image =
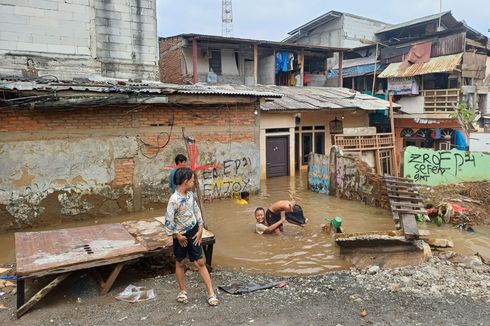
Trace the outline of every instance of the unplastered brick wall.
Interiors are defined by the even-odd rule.
[[[103,0],[44,0],[40,1],[18,0],[1,0],[0,5],[0,75],[40,76],[50,74],[62,79],[70,79],[77,77],[99,76],[121,78],[135,78],[158,80],[158,61],[156,23],[156,0],[107,1]]]
[[[237,126],[251,126],[255,125],[254,105],[228,105],[212,107],[200,106],[190,106],[186,108],[170,106],[142,106],[138,107],[128,106],[70,109],[65,111],[44,109],[35,110],[24,108],[18,108],[0,111],[0,132],[26,132],[95,129],[122,128],[149,127],[159,127],[173,125],[175,129],[184,126],[209,126],[209,132],[203,132],[204,135],[215,134],[228,134]],[[212,128],[215,126],[223,127],[220,129]]]
[[[184,62],[183,63],[184,57],[181,48],[185,45],[185,40],[180,37],[175,37],[173,38],[160,38],[159,43],[159,61],[160,77],[160,81],[168,83],[183,84],[184,82],[184,74],[183,67],[185,67]]]
[[[187,154],[181,127],[185,127],[185,134],[194,138],[199,149],[198,165],[216,164],[217,168],[200,172],[201,187],[207,199],[228,197],[243,190],[253,192],[258,190],[259,184],[258,169],[258,147],[255,142],[255,104],[239,104],[226,106],[196,106],[188,105],[181,107],[166,105],[116,106],[92,108],[46,109],[12,108],[0,111],[0,190],[0,230],[47,223],[59,223],[73,219],[87,218],[138,211],[153,208],[162,210],[170,195],[167,165],[173,165],[173,159],[178,154]]]
[[[116,187],[120,186],[131,185],[132,183],[133,175],[135,164],[133,158],[119,158],[115,160],[115,177],[112,185]]]

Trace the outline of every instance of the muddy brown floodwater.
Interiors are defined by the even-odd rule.
[[[394,230],[394,225],[390,213],[386,210],[367,206],[359,202],[343,200],[333,197],[308,191],[304,174],[295,178],[283,177],[269,179],[261,184],[261,194],[252,197],[249,205],[236,205],[233,200],[217,200],[205,204],[205,212],[210,230],[217,236],[213,260],[213,265],[230,269],[242,269],[253,272],[275,275],[298,275],[319,274],[329,271],[349,268],[350,264],[339,256],[339,250],[332,239],[322,231],[321,224],[325,223],[324,219],[339,216],[343,218],[343,225],[347,232],[357,232]],[[260,235],[254,233],[255,220],[253,214],[256,207],[268,207],[272,202],[283,199],[294,200],[302,206],[309,223],[304,227],[286,225],[284,234],[280,236]],[[454,240],[455,251],[466,255],[478,253],[490,255],[490,227],[478,227],[475,233],[460,231],[449,226],[438,227],[430,224],[419,227],[429,229],[432,237]],[[97,223],[112,223],[158,216],[163,214],[163,210],[123,215],[114,217],[106,217],[90,221],[74,222],[31,230],[41,230],[82,226]],[[2,251],[0,258],[0,264],[14,262],[15,260],[13,232],[0,234],[0,247]]]

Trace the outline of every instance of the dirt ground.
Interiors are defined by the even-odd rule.
[[[477,257],[462,257],[452,253],[443,253],[420,266],[392,269],[381,269],[377,266],[315,276],[279,278],[263,275],[255,275],[244,272],[218,269],[211,274],[215,287],[252,281],[261,284],[285,280],[290,283],[286,287],[259,291],[242,295],[231,295],[219,292],[221,303],[218,307],[209,307],[206,302],[206,295],[197,273],[187,270],[186,277],[190,299],[187,304],[178,304],[175,299],[177,292],[174,274],[142,276],[142,271],[134,267],[125,269],[110,293],[99,297],[94,280],[86,274],[74,274],[19,320],[15,320],[15,296],[11,294],[0,296],[0,304],[8,307],[0,310],[0,325],[257,325],[490,325],[490,268]],[[116,300],[115,295],[124,289],[129,283],[155,290],[156,299],[132,304]],[[362,317],[362,311],[368,314]],[[33,284],[38,287],[43,284]]]
[[[447,208],[447,203],[455,203],[463,208],[463,212],[454,214],[451,217],[449,223],[456,224],[465,223],[470,226],[483,225],[490,225],[490,182],[469,182],[447,185],[443,185],[435,187],[421,186],[420,189],[426,205],[430,205],[438,209],[440,215],[444,215]]]

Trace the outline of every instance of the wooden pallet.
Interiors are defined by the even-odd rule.
[[[17,275],[17,318],[21,317],[73,272],[83,270],[91,271],[94,276],[102,295],[108,293],[124,266],[126,264],[140,258],[155,255],[164,255],[172,253],[172,238],[165,234],[161,216],[152,219],[74,228],[33,232],[15,232]],[[53,278],[51,282],[40,290],[26,301],[25,281],[45,276]],[[203,232],[202,245],[207,266],[211,266],[214,242],[214,235],[205,229]],[[112,268],[105,280],[97,269],[104,266]]]
[[[405,178],[399,178],[391,176],[384,176],[385,184],[394,222],[398,230],[402,228],[406,239],[415,239],[419,238],[419,232],[416,220],[416,215],[420,214],[427,218],[427,213],[422,203],[422,199],[415,185],[412,180]]]

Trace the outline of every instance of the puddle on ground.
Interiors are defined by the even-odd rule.
[[[214,266],[236,269],[241,268],[251,272],[266,273],[276,275],[299,275],[316,274],[348,268],[350,264],[339,257],[339,251],[332,238],[323,233],[320,225],[325,223],[324,218],[338,215],[343,217],[343,225],[347,232],[359,232],[393,230],[394,226],[390,213],[386,210],[370,207],[359,202],[343,200],[330,196],[309,192],[306,187],[306,179],[304,174],[295,178],[283,177],[269,179],[261,184],[261,195],[251,197],[249,205],[237,205],[231,200],[217,200],[205,204],[205,213],[210,229],[216,236],[216,244],[214,249],[213,262]],[[302,206],[309,223],[303,228],[286,224],[283,236],[259,235],[254,233],[255,221],[253,213],[257,206],[268,207],[272,202],[284,199],[294,200]],[[457,252],[468,255],[478,252],[490,256],[490,227],[477,227],[475,233],[460,231],[449,226],[422,225],[421,228],[430,229],[431,237],[444,238],[453,240]],[[13,232],[0,234],[0,245],[2,252],[0,263],[6,263],[15,261]],[[112,223],[158,216],[163,214],[163,211],[153,211],[96,219],[97,223]],[[96,222],[92,221],[73,222],[42,228],[27,230],[31,231],[92,225]]]

